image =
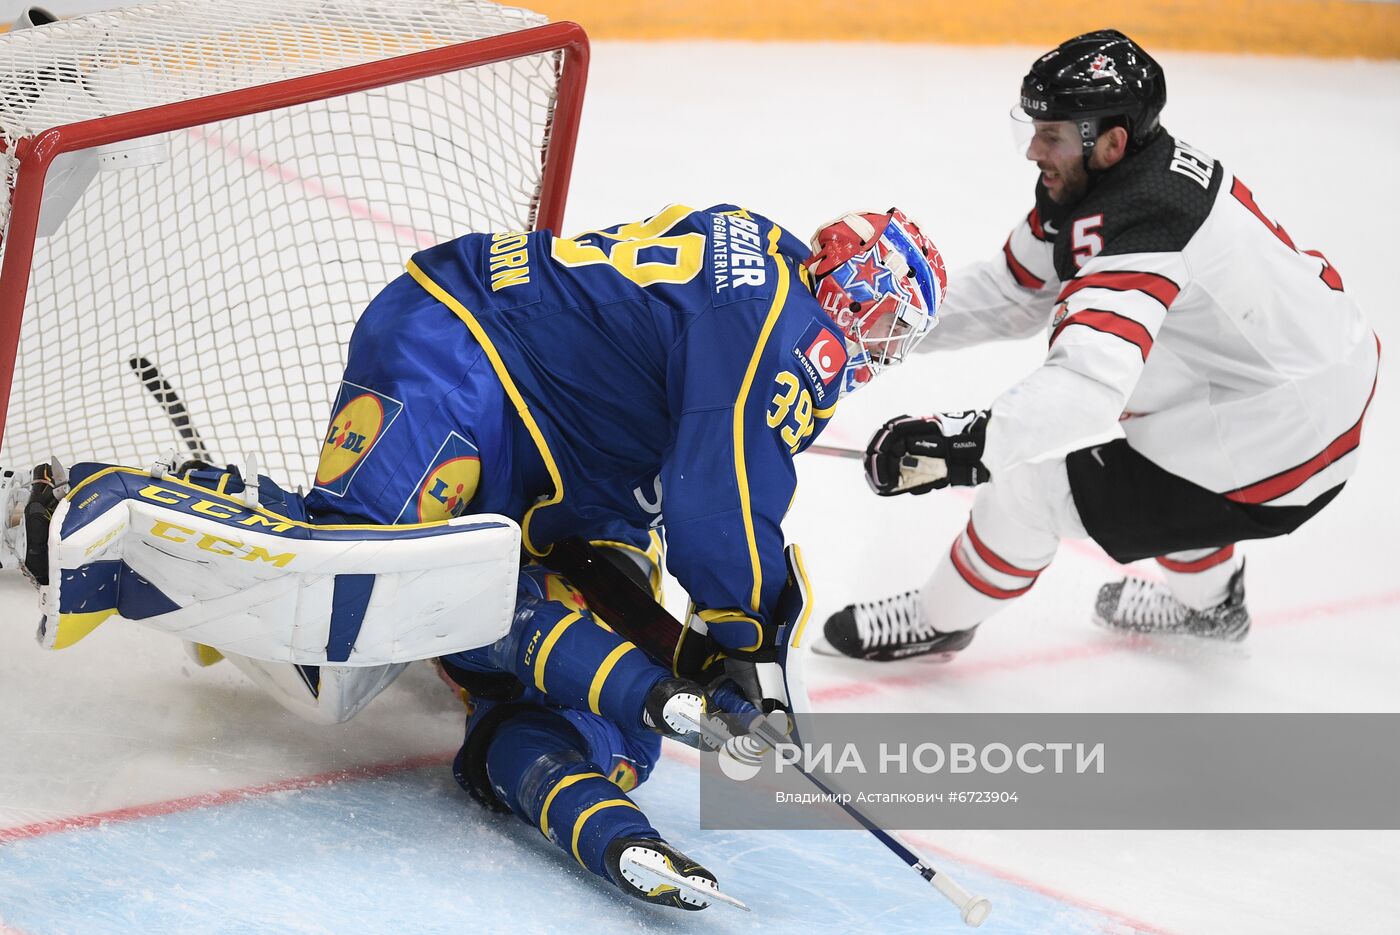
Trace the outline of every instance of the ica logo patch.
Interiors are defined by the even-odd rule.
[[[478,488],[481,473],[479,451],[473,444],[456,432],[452,432],[438,449],[412,498],[401,513],[400,518],[411,509],[416,522],[435,522],[463,515]]]
[[[335,404],[335,413],[323,442],[316,475],[316,488],[343,496],[366,457],[403,408],[401,402],[356,384],[343,382]]]
[[[842,372],[847,362],[847,356],[843,341],[830,331],[818,324],[812,324],[793,348],[793,355],[810,380],[819,406],[824,405],[833,388],[831,384]]]

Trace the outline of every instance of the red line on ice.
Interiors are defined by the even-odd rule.
[[[1092,911],[1129,926],[1139,935],[1174,935],[1169,930],[1156,926],[1102,905],[1038,883],[1013,872],[989,863],[954,852],[933,843],[921,834],[902,832],[901,836],[914,843],[921,849],[948,860],[959,863],[1059,902]],[[995,903],[992,911],[995,916]]]
[[[0,828],[0,844],[66,831],[97,827],[105,824],[153,817],[213,806],[229,804],[274,793],[299,790],[348,780],[376,778],[418,768],[449,764],[455,756],[455,750],[451,753],[426,754],[394,762],[352,767],[310,776],[294,777],[246,787],[198,794],[186,797],[90,814],[68,817],[8,828]]]

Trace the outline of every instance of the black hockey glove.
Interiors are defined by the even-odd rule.
[[[936,414],[926,417],[899,416],[888,421],[872,436],[865,453],[866,478],[876,494],[886,496],[907,493],[920,494],[950,486],[975,486],[990,480],[990,474],[981,462],[990,412],[986,410]]]
[[[47,462],[34,467],[29,498],[23,509],[23,522],[25,529],[25,551],[22,568],[28,577],[37,585],[44,586],[49,583],[48,531],[60,497],[67,493],[67,474],[60,465],[56,472]]]

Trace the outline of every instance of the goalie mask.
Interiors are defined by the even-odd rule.
[[[812,254],[803,265],[815,280],[814,295],[844,334],[849,354],[841,392],[852,392],[886,367],[901,362],[934,325],[946,288],[946,274],[940,253],[913,222],[896,208],[884,213],[851,213],[819,227],[812,240]]]

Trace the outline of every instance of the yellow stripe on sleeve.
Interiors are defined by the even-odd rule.
[[[528,535],[530,520],[537,509],[561,502],[564,497],[564,489],[560,472],[537,423],[507,370],[503,361],[491,340],[475,317],[463,304],[427,275],[413,260],[407,262],[407,270],[418,284],[462,320],[484,351],[532,439],[545,465],[554,489],[550,496],[534,504],[527,510],[521,523],[522,541],[527,551],[536,556],[548,555],[550,548],[537,548]]]
[[[572,612],[556,623],[544,640],[541,646],[534,665],[535,685],[542,692],[546,692],[544,681],[547,659],[553,648],[566,629],[581,618],[581,614],[577,612]]]
[[[608,676],[621,658],[636,647],[630,643],[624,642],[612,650],[599,667],[595,674],[590,686],[588,701],[589,709],[595,714],[602,715],[599,708],[601,692]]]
[[[757,370],[768,340],[779,317],[788,293],[790,276],[785,261],[777,256],[779,239],[783,230],[775,224],[770,231],[768,255],[775,257],[778,279],[774,297],[748,365],[733,411],[734,461],[740,497],[741,510],[751,565],[753,584],[750,599],[750,609],[757,614],[760,606],[762,581],[762,570],[754,528],[745,460],[744,437],[744,423],[745,407]]]
[[[577,782],[590,778],[606,778],[601,774],[594,771],[567,776],[558,782],[549,792],[542,806],[540,816],[540,830],[545,837],[549,838],[548,812],[553,800],[558,792]]]
[[[581,813],[574,826],[572,838],[572,851],[581,866],[585,866],[578,849],[579,838],[585,824],[592,815],[601,810],[614,807],[629,807],[640,811],[639,807],[627,799],[613,799],[594,804]]]

